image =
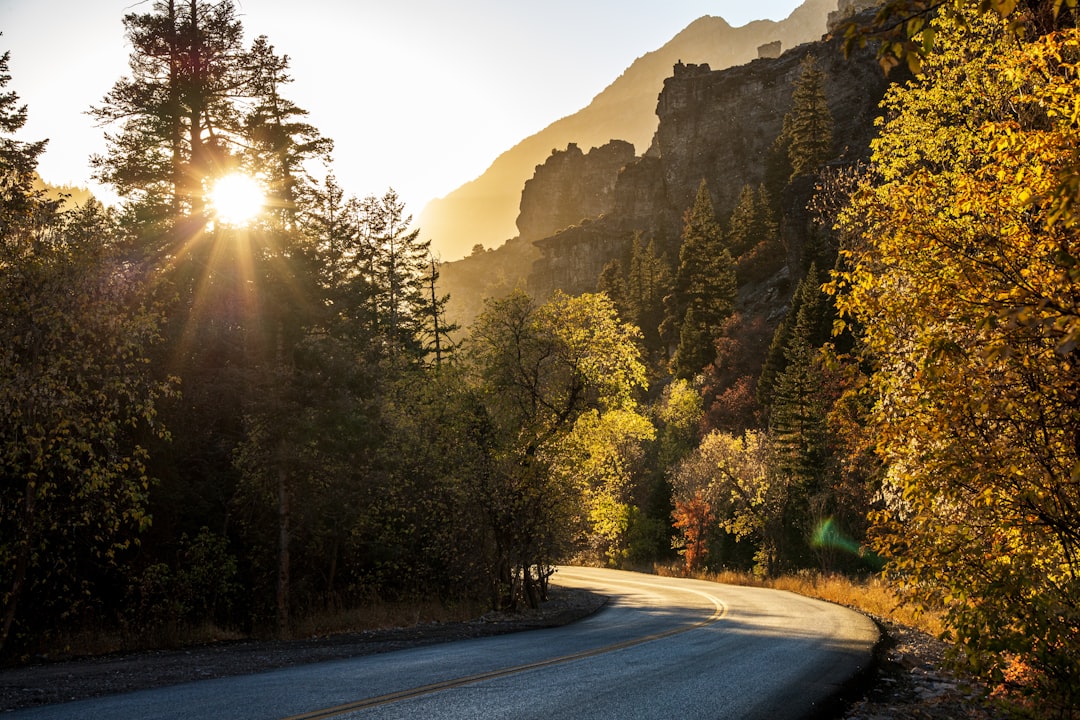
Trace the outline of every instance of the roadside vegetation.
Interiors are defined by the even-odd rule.
[[[520,290],[488,301],[472,328],[447,324],[436,261],[396,192],[357,198],[334,180],[332,145],[289,99],[288,58],[262,36],[247,44],[232,0],[158,0],[122,18],[131,50],[130,70],[90,112],[108,128],[108,152],[91,160],[98,179],[117,190],[119,206],[66,203],[43,190],[35,169],[46,143],[14,139],[29,112],[12,92],[0,92],[0,659],[14,664],[64,648],[310,634],[537,607],[546,598],[553,565],[569,561],[624,567],[680,567],[677,572],[786,588],[855,606],[950,639],[970,672],[1024,700],[1033,716],[1069,718],[1080,708],[1080,310],[1078,114],[1080,46],[1072,2],[887,2],[869,26],[849,28],[849,41],[881,39],[882,63],[913,72],[887,92],[878,137],[863,160],[840,163],[824,73],[809,55],[792,85],[792,105],[755,187],[745,187],[731,212],[718,213],[705,181],[686,208],[678,238],[634,236],[597,278],[597,293],[532,298]],[[740,299],[766,281],[788,301],[783,318],[754,310]],[[244,213],[222,189],[253,186],[256,200]],[[10,82],[6,54],[0,56],[0,91]]]

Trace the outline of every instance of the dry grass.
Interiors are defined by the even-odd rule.
[[[934,613],[926,612],[904,600],[896,588],[880,577],[857,579],[835,574],[803,573],[772,578],[764,578],[746,572],[722,571],[717,573],[701,573],[694,576],[700,579],[726,584],[765,587],[793,592],[805,596],[817,598],[856,609],[876,617],[920,630],[936,637],[941,635],[944,630],[942,618]],[[659,575],[676,576],[684,575],[680,567],[656,566],[655,571]]]
[[[195,626],[160,628],[139,632],[134,630],[116,631],[88,630],[51,637],[39,638],[33,654],[57,660],[67,658],[90,657],[155,649],[184,647],[244,639],[244,635],[233,630],[223,629],[211,623]]]
[[[373,601],[356,608],[320,612],[299,620],[293,626],[293,637],[322,637],[335,634],[368,630],[415,626],[420,624],[464,621],[476,618],[488,609],[485,604],[463,602],[447,606],[436,600],[419,600],[398,602]]]
[[[184,648],[220,642],[253,639],[250,635],[209,624],[194,626],[174,626],[116,631],[93,629],[56,636],[39,638],[30,654],[56,660],[152,650]],[[459,603],[447,606],[436,600],[389,602],[374,600],[355,608],[321,612],[295,620],[289,636],[293,639],[323,637],[343,633],[469,620],[481,616],[488,608],[482,603]],[[254,637],[265,638],[265,633],[256,633]]]

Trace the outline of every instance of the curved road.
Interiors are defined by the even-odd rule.
[[[583,621],[559,628],[475,639],[145,691],[16,712],[10,718],[105,720],[148,718],[183,720],[213,718],[282,720],[422,718],[485,718],[605,720],[640,718],[762,719],[779,720],[812,717],[843,683],[869,664],[878,632],[872,621],[848,609],[784,592],[608,570],[561,567],[553,580],[560,586],[589,589],[612,597],[606,608]]]

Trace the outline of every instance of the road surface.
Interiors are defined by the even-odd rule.
[[[225,678],[14,712],[5,717],[21,720],[86,720],[169,719],[289,720],[422,718],[469,719],[484,718],[606,720],[642,718],[755,719],[781,720],[814,717],[840,686],[868,665],[879,632],[870,620],[847,609],[785,592],[598,569],[561,567],[553,581],[562,586],[588,589],[610,596],[609,606],[591,617],[564,627],[420,647],[396,652],[282,669],[248,676]]]

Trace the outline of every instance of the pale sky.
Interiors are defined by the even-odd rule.
[[[784,19],[802,0],[550,0],[526,2],[503,0],[235,0],[247,44],[264,33],[279,53],[291,56],[293,82],[287,97],[310,112],[309,120],[336,143],[334,170],[347,192],[361,197],[394,188],[417,218],[426,203],[481,175],[499,154],[558,119],[583,108],[637,58],[660,47],[699,16],[714,15],[737,27],[756,19]],[[11,50],[9,89],[29,106],[29,122],[19,138],[51,140],[38,168],[47,182],[88,186],[106,201],[112,194],[91,182],[88,158],[105,150],[102,130],[86,114],[128,70],[122,19],[128,12],[149,12],[152,0],[0,0],[0,52]]]

